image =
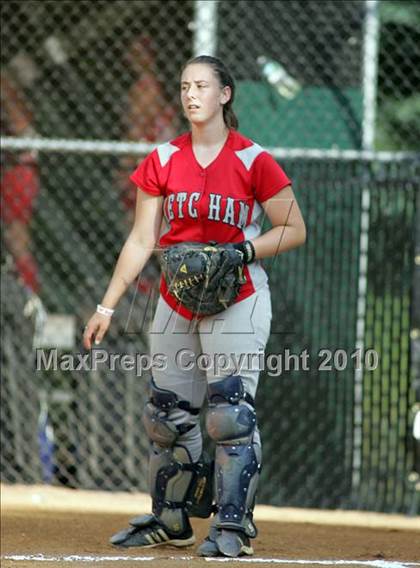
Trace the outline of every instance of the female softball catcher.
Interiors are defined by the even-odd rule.
[[[149,474],[153,513],[133,519],[129,527],[113,536],[110,543],[124,547],[146,547],[170,544],[179,547],[192,545],[195,541],[189,517],[214,515],[208,536],[198,549],[199,556],[234,556],[254,554],[250,541],[258,533],[252,518],[261,460],[261,445],[254,404],[261,359],[245,356],[263,353],[270,333],[271,303],[267,276],[259,261],[297,247],[305,242],[305,226],[288,178],[269,153],[236,131],[238,124],[232,108],[235,91],[234,81],[223,63],[215,57],[199,56],[184,65],[181,78],[181,100],[192,130],[155,149],[136,169],[131,178],[139,188],[134,225],[121,253],[105,296],[86,326],[84,336],[85,347],[100,343],[109,326],[112,314],[119,299],[140,272],[157,245],[161,252],[162,276],[160,294],[150,335],[151,355],[165,354],[166,365],[152,369],[151,397],[144,411],[143,422],[151,443]],[[206,428],[216,447],[214,469],[203,459],[199,412],[207,395]],[[259,221],[263,215],[268,215],[272,228],[262,235]],[[201,354],[211,363],[204,368],[196,363]]]

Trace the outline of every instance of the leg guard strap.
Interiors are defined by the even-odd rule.
[[[227,403],[234,405],[237,405],[242,399],[253,407],[255,406],[253,397],[245,391],[241,377],[238,375],[231,375],[221,380],[209,384],[208,389],[208,400],[210,404]]]
[[[201,409],[192,406],[189,401],[183,400],[179,400],[178,396],[172,391],[158,387],[157,386],[152,377],[151,382],[151,393],[149,401],[155,406],[163,411],[168,412],[172,409],[177,408],[177,407],[188,412],[193,415],[198,415]]]
[[[153,513],[165,522],[165,516],[169,515],[169,511],[183,510],[190,516],[195,516],[205,518],[209,517],[212,511],[213,489],[213,464],[202,457],[197,463],[192,463],[187,450],[181,446],[176,446],[172,449],[164,449],[152,454],[150,462],[150,483],[153,506]]]

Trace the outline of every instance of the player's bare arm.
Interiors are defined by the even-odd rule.
[[[301,246],[306,241],[306,227],[298,204],[291,186],[288,186],[261,204],[265,213],[270,221],[272,228],[253,241],[256,253],[256,258],[262,258],[274,256],[281,253]]]
[[[122,296],[130,285],[140,273],[153,252],[158,239],[162,218],[162,197],[151,196],[140,190],[137,194],[135,220],[131,231],[122,249],[109,285],[101,304],[105,308],[112,311]],[[110,316],[96,312],[89,321],[84,332],[84,345],[87,349],[91,349],[93,338],[96,344],[101,342],[110,324]]]

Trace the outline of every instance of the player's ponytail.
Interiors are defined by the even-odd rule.
[[[230,129],[237,129],[239,125],[239,122],[233,109],[233,105],[235,94],[235,82],[229,70],[221,60],[215,57],[206,55],[201,55],[191,59],[184,65],[183,70],[190,64],[205,64],[210,66],[218,77],[221,87],[229,86],[231,91],[231,98],[223,107],[223,118],[226,126]]]
[[[239,122],[235,113],[232,107],[232,99],[231,99],[224,105],[223,110],[223,115],[224,121],[226,125],[229,129],[237,129],[239,125]]]

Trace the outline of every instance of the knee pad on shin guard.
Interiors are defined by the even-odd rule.
[[[187,447],[182,442],[182,436],[200,425],[193,422],[188,422],[176,425],[170,420],[170,411],[175,408],[180,408],[192,416],[198,414],[198,409],[191,408],[190,404],[186,401],[180,401],[175,393],[167,390],[158,388],[152,380],[151,398],[146,406],[143,418],[144,425],[152,445],[150,456],[149,471],[149,483],[153,504],[153,513],[160,518],[170,528],[175,531],[179,531],[180,509],[191,516],[207,517],[211,515],[212,505],[212,467],[205,459],[201,459],[197,462],[193,462]]]
[[[206,424],[209,435],[216,443],[215,473],[216,477],[216,499],[218,510],[218,517],[217,528],[233,529],[242,530],[250,537],[256,537],[256,528],[252,520],[252,515],[261,464],[261,449],[258,435],[256,431],[256,417],[251,397],[245,393],[241,377],[237,376],[230,376],[220,381],[210,384],[208,389],[209,407],[206,419]]]

